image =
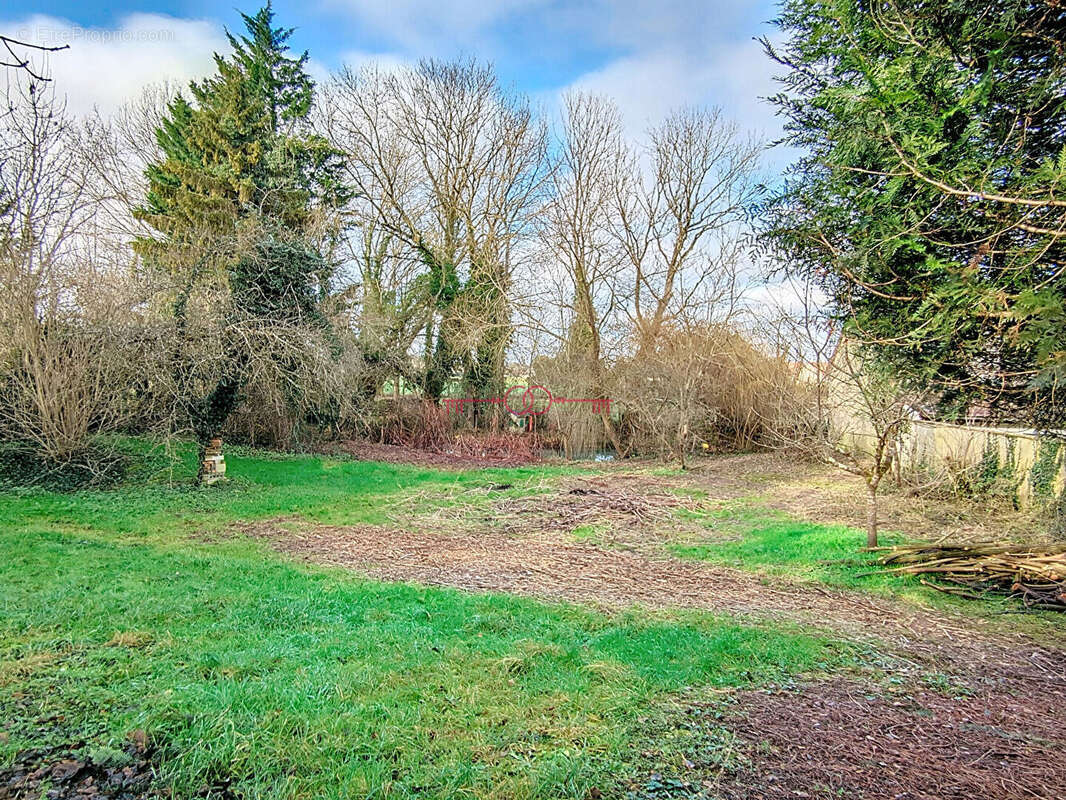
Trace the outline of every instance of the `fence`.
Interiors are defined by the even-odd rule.
[[[1012,491],[1020,507],[1046,503],[1062,495],[1066,480],[1063,457],[1066,453],[1060,440],[1038,436],[1035,432],[1023,429],[968,426],[917,420],[910,424],[901,444],[901,455],[905,466],[923,466],[952,470],[957,474],[966,470],[976,484],[988,487],[995,485],[1001,490]]]

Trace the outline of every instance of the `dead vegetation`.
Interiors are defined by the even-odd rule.
[[[482,486],[442,495],[438,489],[415,492],[399,502],[392,518],[406,527],[463,534],[476,530],[489,530],[513,536],[534,536],[545,533],[595,534],[599,543],[647,551],[662,543],[665,529],[698,528],[696,520],[680,517],[678,511],[697,512],[711,507],[705,500],[657,482],[653,477],[643,473],[604,473],[590,469],[590,475],[567,478],[559,486],[552,478],[516,489],[513,484],[488,483]]]
[[[626,480],[622,475],[615,479],[595,478],[584,479],[559,492],[522,498],[499,504],[495,516],[507,528],[513,530],[532,527],[537,529],[571,532],[583,525],[609,523],[615,526],[649,526],[655,523],[674,519],[676,509],[694,511],[704,508],[705,504],[697,499],[663,491],[639,478]]]
[[[1059,798],[1066,787],[1066,737],[1060,721],[1066,710],[1066,690],[1062,685],[1033,687],[1031,692],[994,690],[970,694],[938,692],[909,685],[881,688],[842,679],[813,683],[794,691],[764,690],[737,693],[735,705],[720,724],[735,737],[726,770],[719,763],[701,764],[693,760],[693,773],[709,772],[716,798],[830,797],[961,799],[980,798]],[[693,705],[684,711],[688,722],[698,725],[718,724],[716,707],[707,721],[707,706]]]
[[[725,500],[756,496],[763,499],[766,506],[812,522],[847,525],[862,529],[866,521],[862,479],[821,464],[797,458],[786,452],[766,452],[729,456],[717,456],[696,461],[689,473],[662,479],[666,483],[706,491],[709,497]],[[880,489],[885,499],[879,510],[881,528],[901,532],[909,539],[947,542],[1000,541],[1049,543],[1046,521],[1039,510],[1017,510],[1009,502],[984,502],[980,504],[961,498],[923,496],[889,483]]]
[[[340,452],[361,460],[451,468],[474,467],[510,467],[526,465],[540,461],[539,449],[532,440],[521,435],[505,432],[467,432],[425,447],[414,448],[395,444],[350,440],[326,447],[327,451]]]
[[[969,543],[956,544],[930,543],[885,548],[879,560],[887,572],[932,576],[954,585],[954,589],[923,580],[922,582],[940,590],[975,597],[986,591],[1005,593],[1020,598],[1026,606],[1051,610],[1066,611],[1066,545],[1037,548],[1009,544]]]

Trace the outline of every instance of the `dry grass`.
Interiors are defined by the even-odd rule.
[[[861,479],[825,465],[797,460],[782,451],[700,459],[687,474],[667,479],[672,484],[705,490],[710,498],[729,499],[749,497],[762,499],[767,507],[783,511],[800,519],[823,524],[841,524],[859,528],[865,525],[864,487]],[[1049,540],[1048,525],[1038,510],[1018,511],[1005,502],[968,501],[960,498],[926,498],[887,483],[882,490],[879,511],[882,528],[901,532],[910,539],[943,539],[947,541],[977,541],[993,539],[1010,541],[1045,542]]]

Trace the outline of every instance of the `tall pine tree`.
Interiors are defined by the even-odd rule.
[[[337,157],[322,138],[310,133],[308,122],[315,86],[306,71],[307,52],[292,58],[287,50],[292,29],[275,28],[270,3],[253,15],[243,15],[246,35],[227,34],[233,53],[215,56],[217,74],[190,85],[191,102],[181,95],[174,98],[156,136],[165,159],[147,168],[148,193],[134,215],[154,228],[156,235],[137,240],[134,246],[149,268],[172,277],[172,304],[182,352],[176,355],[177,383],[183,390],[182,410],[202,446],[217,435],[239,401],[251,358],[244,342],[222,342],[221,353],[205,372],[191,333],[191,308],[220,316],[223,332],[229,323],[251,320],[314,324],[320,320],[320,305],[328,291],[331,268],[308,231],[316,206],[338,202]]]
[[[786,69],[776,103],[786,122],[786,140],[803,154],[787,176],[785,188],[769,215],[771,240],[780,247],[784,263],[822,284],[853,339],[916,387],[937,392],[945,416],[960,413],[975,402],[1002,418],[1027,421],[1047,430],[1066,427],[1066,205],[1061,198],[1066,191],[1066,5],[1040,0],[895,0],[784,0],[777,24],[787,38],[769,50]]]

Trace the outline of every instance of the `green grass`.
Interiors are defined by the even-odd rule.
[[[139,471],[130,482],[114,490],[65,493],[29,490],[0,493],[0,526],[40,519],[55,523],[146,535],[169,535],[179,531],[215,527],[228,522],[291,515],[329,524],[382,523],[389,521],[393,500],[424,490],[452,495],[492,484],[513,483],[515,494],[531,490],[546,478],[569,473],[573,468],[556,466],[469,470],[452,472],[410,465],[378,463],[316,456],[281,456],[269,452],[232,448],[226,454],[228,481],[200,489],[191,486],[196,456],[194,447],[179,447],[176,467]]]
[[[668,547],[675,555],[703,560],[769,575],[842,587],[870,589],[907,586],[915,583],[908,578],[886,575],[863,575],[871,569],[871,556],[860,551],[865,546],[865,532],[843,525],[828,525],[798,520],[783,512],[765,508],[759,501],[743,500],[730,503],[722,509],[708,513],[685,513],[699,519],[709,530],[708,535],[697,540],[671,543]],[[888,545],[901,541],[901,537],[892,531],[881,535],[882,543]]]
[[[585,797],[594,786],[612,793],[633,767],[643,717],[686,687],[744,686],[832,667],[853,657],[849,649],[793,629],[743,626],[728,619],[693,612],[604,614],[587,608],[370,581],[336,570],[296,566],[254,541],[225,538],[209,542],[193,534],[217,530],[236,520],[292,514],[332,523],[381,522],[400,499],[427,488],[456,493],[492,482],[531,488],[554,474],[542,468],[453,472],[320,458],[232,452],[227,457],[232,482],[200,491],[164,483],[66,495],[38,491],[0,492],[0,717],[7,736],[0,738],[0,763],[25,747],[84,740],[97,749],[118,747],[130,729],[145,729],[157,750],[162,779],[178,797],[191,797],[203,786],[226,778],[246,798],[439,797]],[[187,451],[179,478],[192,468]]]
[[[601,543],[605,534],[610,533],[610,526],[605,523],[588,523],[577,526],[570,532],[578,541],[596,544]]]
[[[681,512],[684,517],[695,520],[707,529],[707,534],[694,539],[690,536],[667,544],[667,550],[679,557],[696,559],[768,576],[890,596],[905,602],[982,618],[996,627],[1014,632],[1022,631],[1050,642],[1062,642],[1061,615],[1054,612],[1034,612],[1008,617],[1023,608],[1016,600],[991,593],[979,599],[965,598],[943,593],[925,585],[915,576],[879,572],[873,556],[865,551],[865,531],[843,525],[829,525],[799,520],[784,512],[768,508],[761,499],[754,497],[730,501],[723,508],[710,512]],[[905,541],[899,531],[880,532],[879,540],[883,546]]]

